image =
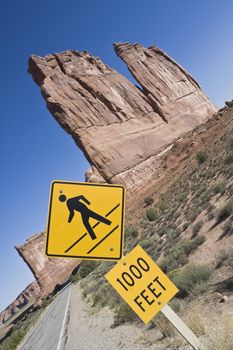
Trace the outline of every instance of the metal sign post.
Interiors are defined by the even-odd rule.
[[[163,314],[172,324],[187,341],[193,348],[195,350],[200,350],[200,348],[201,344],[199,340],[195,335],[190,329],[174,311],[166,304],[161,310],[160,310]]]

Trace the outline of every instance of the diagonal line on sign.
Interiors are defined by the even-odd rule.
[[[89,234],[87,233],[84,234],[76,241],[68,248],[65,251],[65,253],[69,252],[69,250],[70,250],[77,244],[86,236]],[[120,203],[118,203],[115,207],[110,210],[110,211],[104,216],[107,217],[120,206]],[[92,226],[93,229],[99,225],[100,223],[101,222],[97,222],[94,226]]]
[[[118,225],[113,229],[101,240],[86,253],[88,254],[90,253],[98,246],[109,236],[120,226]]]
[[[70,250],[77,244],[80,242],[78,241],[81,241],[86,235],[87,237],[87,233],[84,234],[76,241],[67,249],[65,250],[65,254],[66,253]]]

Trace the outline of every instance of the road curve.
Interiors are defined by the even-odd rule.
[[[71,285],[68,285],[59,293],[53,302],[49,305],[47,310],[42,318],[29,336],[21,346],[18,350],[63,350],[64,340],[64,332],[67,316],[69,306],[71,289]]]

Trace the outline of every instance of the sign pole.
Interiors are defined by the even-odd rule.
[[[163,314],[172,324],[187,341],[193,348],[195,350],[200,350],[200,348],[201,344],[199,340],[196,336],[190,329],[182,320],[171,308],[171,307],[166,304],[161,310],[160,310]]]

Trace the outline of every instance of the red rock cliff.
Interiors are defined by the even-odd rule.
[[[16,299],[5,309],[0,313],[0,325],[7,321],[9,319],[16,314],[30,302],[34,302],[39,295],[40,293],[40,288],[37,282],[35,281],[34,281],[24,289],[24,291],[18,295]]]
[[[29,63],[29,71],[36,83],[40,86],[42,94],[46,101],[48,109],[63,128],[70,134],[81,149],[92,166],[91,170],[87,172],[87,180],[97,182],[123,183],[130,190],[137,188],[152,179],[159,154],[163,151],[184,133],[191,130],[211,116],[217,110],[201,90],[197,82],[181,67],[161,50],[155,47],[145,48],[140,45],[123,44],[119,43],[114,45],[117,55],[122,58],[141,87],[137,87],[111,68],[106,65],[98,58],[92,56],[86,52],[68,51],[43,57],[31,56]]]
[[[35,277],[37,281],[40,288],[40,296],[48,295],[48,294],[52,293],[56,285],[61,285],[66,282],[69,277],[74,269],[79,265],[80,261],[76,259],[71,259],[49,258],[44,254],[45,248],[45,233],[41,233],[31,237],[22,245],[16,247],[17,251],[27,264],[31,270]]]

